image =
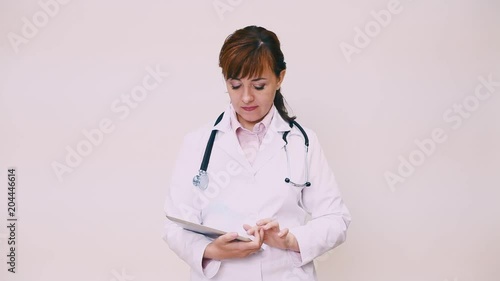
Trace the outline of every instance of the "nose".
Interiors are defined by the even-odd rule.
[[[253,93],[250,91],[252,90],[248,88],[250,87],[244,87],[242,97],[242,101],[246,104],[251,103],[254,99]]]

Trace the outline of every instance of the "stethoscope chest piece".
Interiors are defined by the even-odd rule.
[[[206,190],[208,186],[209,180],[207,172],[203,170],[199,170],[198,174],[193,177],[193,185],[200,188],[202,190]]]

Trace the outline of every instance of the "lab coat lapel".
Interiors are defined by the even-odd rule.
[[[229,108],[224,112],[223,118],[219,124],[214,127],[214,129],[218,130],[217,136],[215,141],[215,145],[226,153],[236,161],[244,168],[247,170],[252,171],[252,168],[243,151],[234,132],[232,131],[230,123],[230,116],[231,112]]]
[[[251,166],[244,153],[240,146],[235,134],[231,132],[219,132],[219,136],[216,140],[217,146],[224,151],[244,168],[247,170],[252,170]]]
[[[253,168],[255,174],[257,172],[282,149],[286,143],[282,138],[284,131],[290,131],[291,129],[288,123],[280,116],[278,111],[275,109],[274,115],[269,128],[261,144],[254,163]]]

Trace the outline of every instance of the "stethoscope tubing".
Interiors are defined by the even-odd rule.
[[[204,155],[202,162],[200,166],[200,171],[207,171],[210,158],[217,131],[218,130],[214,129],[211,132],[207,145],[205,150]],[[219,115],[219,116],[214,124],[214,128],[222,119],[224,114],[224,112]]]
[[[209,139],[206,146],[203,158],[198,174],[194,176],[193,181],[193,185],[198,187],[204,191],[208,186],[208,176],[207,171],[210,159],[211,154],[215,140],[217,130],[214,128],[211,132]],[[294,119],[289,122],[291,129],[295,125],[299,129],[302,134],[304,138],[305,150],[305,165],[306,169],[305,173],[306,181],[304,184],[298,184],[291,181],[289,177],[285,177],[285,182],[297,187],[310,186],[311,184],[308,180],[309,178],[308,157],[309,140],[306,132]],[[287,147],[288,143],[287,136],[290,131],[285,131],[283,134],[283,139],[285,143],[284,149],[286,154],[288,175],[292,174],[291,173],[290,161]],[[224,116],[224,112],[219,116],[214,124],[214,127],[220,122]]]

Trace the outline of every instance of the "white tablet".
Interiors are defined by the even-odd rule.
[[[220,230],[201,225],[190,222],[173,217],[167,215],[166,217],[180,226],[185,229],[196,233],[202,234],[208,237],[215,239],[220,236],[226,234],[227,232]],[[239,236],[235,239],[241,241],[248,242],[253,241],[247,237]]]

